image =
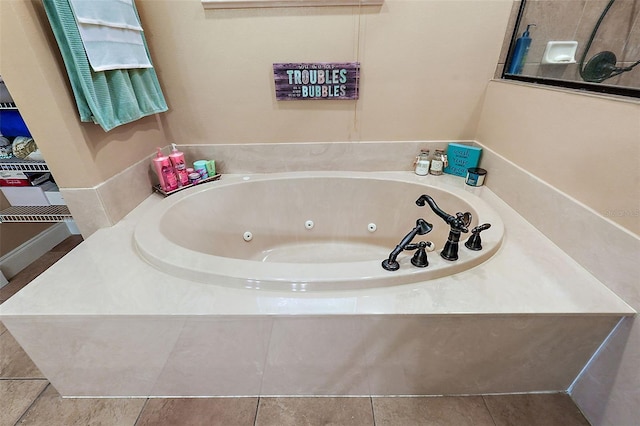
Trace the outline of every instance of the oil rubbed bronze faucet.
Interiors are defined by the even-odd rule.
[[[433,198],[428,195],[422,194],[415,203],[419,206],[429,205],[435,214],[442,218],[446,223],[450,225],[450,230],[447,242],[445,244],[440,254],[446,260],[454,261],[458,259],[458,248],[460,233],[468,233],[468,227],[472,220],[472,216],[470,212],[459,212],[454,216],[447,213],[438,207]]]
[[[411,260],[413,265],[419,267],[426,267],[428,263],[425,250],[426,246],[431,243],[422,242],[415,244],[410,244],[416,235],[424,235],[431,231],[433,227],[431,224],[422,219],[418,219],[415,226],[401,241],[390,254],[389,257],[382,262],[382,267],[387,270],[392,271],[398,270],[400,266],[396,259],[401,252],[405,250],[418,250]]]

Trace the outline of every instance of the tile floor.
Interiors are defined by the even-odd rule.
[[[427,425],[476,426],[528,426],[565,426],[590,425],[567,394],[537,394],[454,397],[335,397],[301,398],[270,397],[155,399],[63,399],[44,377],[0,321],[0,426],[29,425],[56,426],[95,425],[118,426],[143,426],[160,425],[177,426],[208,425],[304,426],[329,425],[343,426],[358,425],[395,426]],[[73,236],[67,239],[21,272],[0,290],[0,303],[2,303],[82,241],[80,237]]]

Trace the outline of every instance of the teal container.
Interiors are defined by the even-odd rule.
[[[207,170],[207,161],[205,160],[198,160],[193,163],[195,172],[199,173],[201,177],[201,179],[205,179],[209,177]]]

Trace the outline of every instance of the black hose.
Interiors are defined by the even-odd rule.
[[[605,7],[593,29],[589,39],[584,50],[579,63],[579,72],[581,77],[584,81],[588,81],[593,82],[589,77],[585,77],[584,72],[584,62],[593,41],[601,24],[612,5],[614,4],[615,0],[610,0],[606,7]],[[601,82],[607,79],[618,75],[631,70],[640,63],[640,59],[638,61],[627,67],[621,68],[616,67],[612,73],[606,77],[597,80],[597,82]]]

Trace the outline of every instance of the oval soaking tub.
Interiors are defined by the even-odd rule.
[[[254,175],[225,175],[221,180],[184,190],[161,201],[141,219],[135,230],[134,242],[141,257],[165,273],[200,282],[243,288],[298,291],[354,289],[415,283],[457,273],[480,264],[492,256],[500,246],[504,231],[503,223],[497,213],[474,193],[483,189],[468,187],[459,179],[430,176],[420,177],[404,172],[375,173],[367,172],[295,172]],[[449,226],[428,207],[417,207],[416,200],[423,194],[429,194],[441,209],[452,215],[468,211],[473,215],[469,230],[480,224],[490,223],[491,227],[481,233],[483,250],[472,251],[463,246],[470,233],[461,234],[458,261],[446,261],[439,254],[447,240]],[[413,242],[432,241],[436,249],[428,254],[428,267],[420,268],[411,265],[412,251],[402,251],[397,258],[401,269],[387,272],[380,264],[414,227],[420,217],[434,226],[430,233],[413,238]]]

